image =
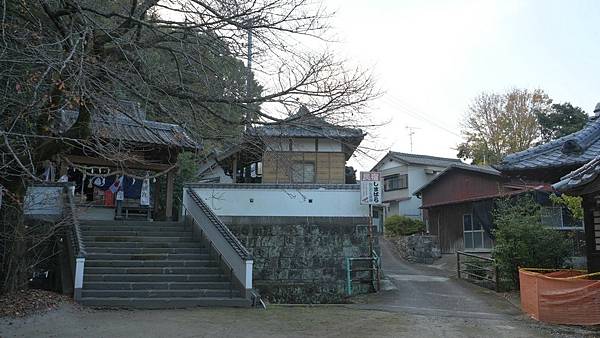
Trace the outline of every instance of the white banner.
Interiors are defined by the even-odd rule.
[[[381,205],[383,202],[381,177],[381,173],[377,172],[361,172],[360,175],[361,199],[361,204],[366,205]]]

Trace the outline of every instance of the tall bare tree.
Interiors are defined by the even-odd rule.
[[[498,164],[505,155],[527,149],[540,137],[540,130],[536,114],[544,114],[551,110],[552,101],[544,91],[540,89],[530,91],[526,89],[513,89],[503,94],[493,93],[483,93],[476,97],[469,107],[467,114],[462,123],[462,133],[464,140],[458,147],[458,156],[465,159],[472,159],[474,164]]]
[[[99,1],[90,0],[27,0],[0,2],[0,71],[2,82],[0,89],[0,183],[6,190],[5,203],[17,208],[22,201],[25,186],[39,178],[41,164],[74,147],[81,148],[120,167],[129,157],[129,150],[94,138],[90,130],[91,114],[110,114],[119,109],[119,99],[138,101],[155,119],[182,124],[192,135],[219,141],[236,139],[243,125],[280,123],[286,112],[294,112],[303,104],[315,115],[345,126],[362,126],[365,104],[376,95],[370,75],[365,71],[347,68],[344,62],[328,51],[311,52],[300,41],[319,38],[327,28],[328,14],[319,3],[308,0],[138,0]],[[77,120],[67,131],[60,128],[60,114],[63,109],[79,110]],[[247,36],[251,31],[253,39],[253,72],[248,71],[243,62],[248,56]],[[3,232],[3,243],[10,243],[19,229]]]

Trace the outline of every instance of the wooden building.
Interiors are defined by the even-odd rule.
[[[82,217],[102,219],[112,218],[115,214],[115,203],[107,200],[110,183],[123,176],[124,185],[119,188],[125,192],[123,206],[132,210],[140,209],[140,190],[143,179],[148,176],[151,186],[150,199],[153,203],[147,207],[150,217],[174,219],[173,201],[174,179],[177,169],[177,155],[183,151],[197,151],[201,146],[189,136],[182,127],[177,125],[147,120],[145,113],[136,102],[120,101],[110,108],[92,112],[91,133],[92,146],[71,147],[69,151],[56,159],[57,172],[51,180],[56,180],[60,177],[67,177],[76,184],[77,199]],[[61,114],[59,130],[68,130],[77,120],[79,112],[72,110],[64,110]],[[129,194],[126,188],[133,189],[134,185],[137,190]],[[164,185],[159,184],[164,175]],[[158,199],[159,194],[165,199]],[[161,200],[164,205],[158,205]]]
[[[201,166],[201,177],[205,182],[226,183],[305,184],[337,184],[354,183],[354,171],[347,173],[346,162],[352,155],[364,137],[362,130],[338,126],[312,114],[303,106],[298,112],[280,123],[251,128],[246,131],[242,143],[222,152],[213,154]]]
[[[552,186],[559,191],[572,195],[583,196],[585,236],[588,273],[600,272],[600,176],[600,155],[582,167],[565,176],[557,183]]]
[[[438,236],[439,243],[442,253],[452,253],[458,250],[462,251],[489,252],[493,246],[493,240],[492,229],[494,228],[492,214],[495,199],[533,192],[538,200],[544,204],[543,213],[546,217],[543,222],[556,227],[563,227],[571,225],[563,222],[568,217],[563,217],[564,209],[552,207],[548,201],[549,186],[547,185],[526,182],[503,177],[500,172],[490,167],[486,167],[462,164],[453,164],[415,192],[415,195],[421,198],[424,211],[424,218],[429,233]]]

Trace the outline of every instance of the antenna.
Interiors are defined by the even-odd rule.
[[[413,137],[415,134],[415,130],[421,129],[421,128],[409,126],[405,126],[405,127],[408,131],[408,133],[410,141],[410,152],[413,153]]]

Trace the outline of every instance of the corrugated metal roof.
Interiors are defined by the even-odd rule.
[[[561,178],[562,179],[551,187],[559,191],[567,191],[579,188],[593,181],[597,178],[600,173],[600,156],[598,156],[583,166],[577,169]]]
[[[545,168],[554,168],[567,166],[582,165],[594,159],[600,152],[600,119],[596,118],[589,121],[583,129],[579,131],[561,138],[523,151],[508,155],[504,158],[500,164],[493,166],[502,171],[510,171]]]
[[[151,144],[194,149],[200,148],[200,145],[189,136],[181,126],[173,124],[144,120],[136,120],[123,116],[94,114],[92,121],[92,131],[94,136],[101,138]],[[61,130],[68,130],[75,122],[78,116],[79,111],[65,110],[62,113]]]

